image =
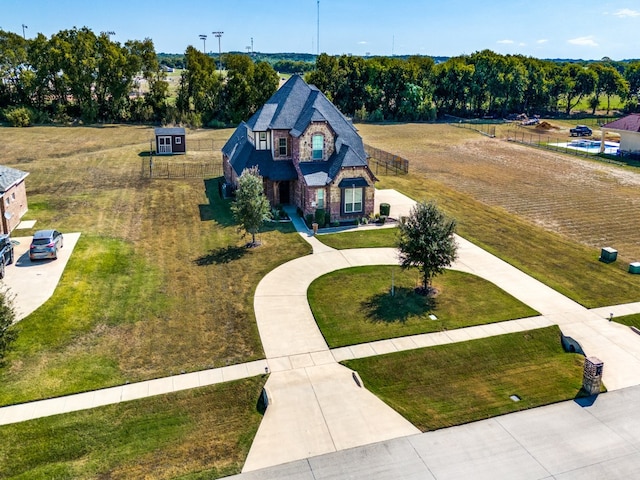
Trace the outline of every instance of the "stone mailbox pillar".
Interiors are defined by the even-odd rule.
[[[585,357],[583,380],[583,389],[590,395],[596,395],[600,393],[602,381],[603,367],[603,362],[595,357]]]

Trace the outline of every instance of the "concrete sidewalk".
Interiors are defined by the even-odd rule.
[[[189,373],[91,391],[83,393],[13,405],[0,408],[0,425],[17,423],[43,417],[90,409],[102,406],[115,404],[128,401],[226,382],[264,374],[268,363],[264,360],[251,362],[197,372]]]
[[[553,406],[418,436],[416,428],[363,387],[355,372],[337,364],[338,361],[555,325],[581,344],[586,354],[596,356],[605,362],[604,381],[610,391],[640,384],[640,337],[624,326],[608,321],[609,312],[616,316],[640,312],[640,302],[588,310],[462,238],[458,238],[459,258],[453,267],[483,277],[541,312],[542,316],[376,342],[330,350],[314,320],[307,301],[307,289],[314,279],[333,270],[363,265],[398,264],[397,252],[392,248],[335,250],[319,242],[293,213],[292,218],[301,235],[312,245],[314,254],[288,262],[267,274],[257,286],[254,301],[257,322],[267,359],[259,361],[132,384],[21,405],[0,408],[0,424],[6,424],[263,374],[266,367],[271,373],[265,388],[270,402],[242,471],[257,470],[254,474],[237,478],[358,478],[458,478],[463,475],[478,478],[550,478],[557,473],[572,479],[571,468],[589,474],[617,472],[613,460],[620,459],[621,473],[639,465],[640,441],[625,429],[640,427],[637,420],[627,423],[623,416],[631,413],[623,404],[608,413],[600,408],[592,409],[621,431],[622,442],[612,440],[609,429],[599,427],[574,409],[573,401],[561,408]],[[392,204],[392,215],[407,215],[414,202],[395,191],[381,191],[378,200]],[[604,453],[589,445],[575,444],[574,432],[594,443],[604,442]],[[629,390],[634,407],[640,406],[640,389],[620,390],[623,400]],[[554,437],[540,439],[549,428],[553,424]],[[561,458],[568,446],[572,447],[568,460]],[[634,446],[636,456],[630,455],[626,442]],[[276,469],[259,469],[293,461]],[[597,399],[613,398],[610,393]],[[339,451],[330,457],[322,454]]]

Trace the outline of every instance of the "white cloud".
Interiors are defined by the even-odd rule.
[[[633,10],[625,8],[626,9],[621,9],[612,14],[612,15],[622,18],[631,17],[635,17],[640,16],[640,11]]]
[[[499,44],[513,44],[514,42],[513,40],[505,39],[504,40],[500,40],[496,42]]]
[[[522,42],[521,41],[518,45],[521,47],[523,47],[527,45],[526,43]]]
[[[359,41],[358,44],[361,45],[365,45],[369,43],[366,41]]]
[[[546,39],[540,39],[535,42],[538,44],[544,44],[548,42],[550,40]]]
[[[584,37],[579,37],[572,39],[568,40],[568,43],[575,45],[582,46],[595,47],[600,46],[595,41],[593,36],[586,36]]]

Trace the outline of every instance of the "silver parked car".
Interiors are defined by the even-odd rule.
[[[58,230],[42,230],[35,232],[30,246],[29,255],[31,260],[46,259],[57,259],[58,250],[63,247],[63,236]]]

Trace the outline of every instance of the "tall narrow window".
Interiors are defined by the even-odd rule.
[[[316,190],[316,202],[317,208],[324,208],[324,189],[320,189]]]
[[[354,187],[355,188],[346,188],[344,191],[344,213],[356,213],[362,211],[362,205],[363,189]]]
[[[324,135],[314,135],[312,138],[312,159],[316,160],[320,160],[323,158],[324,140]]]
[[[278,150],[279,156],[284,157],[288,156],[287,155],[287,139],[285,138],[279,138],[279,143]]]

